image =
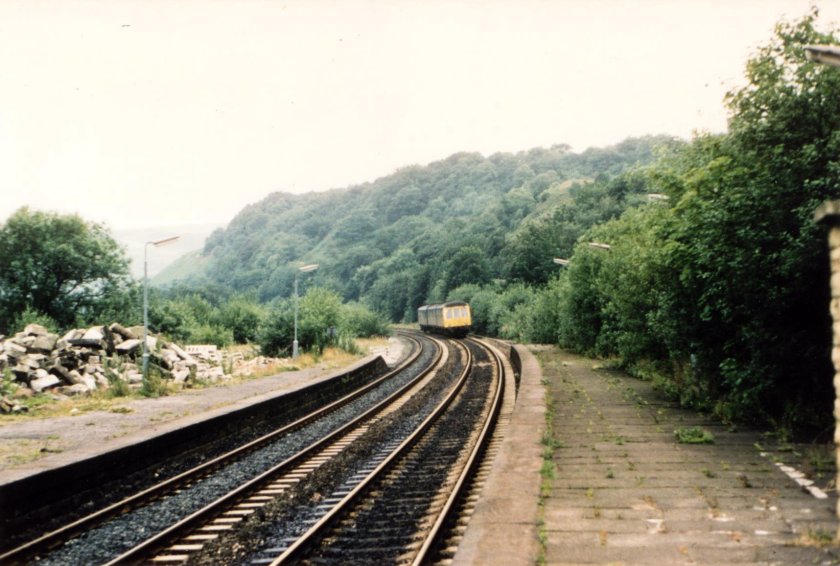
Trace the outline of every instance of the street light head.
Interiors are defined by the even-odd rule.
[[[180,235],[171,237],[155,241],[150,241],[145,244],[152,245],[158,247],[170,244],[175,242],[180,239]]]
[[[813,61],[837,67],[840,66],[840,47],[827,45],[806,45],[804,47],[807,59]]]
[[[610,245],[602,243],[594,242],[590,242],[589,241],[588,246],[592,248],[604,250],[610,250]]]
[[[315,271],[319,268],[319,264],[309,264],[298,268],[299,271],[304,273],[309,272]]]
[[[558,265],[562,265],[564,266],[569,265],[570,261],[570,260],[557,257],[553,258],[553,263]]]

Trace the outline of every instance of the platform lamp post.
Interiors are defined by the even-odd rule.
[[[173,243],[178,240],[180,236],[171,237],[155,241],[149,241],[144,244],[144,262],[143,285],[143,337],[142,344],[143,348],[142,353],[142,376],[144,387],[148,382],[148,366],[149,354],[147,345],[148,323],[148,246],[159,247]]]
[[[310,264],[299,267],[295,272],[294,287],[295,300],[294,321],[294,332],[293,349],[292,356],[295,360],[299,355],[298,328],[298,310],[299,306],[298,283],[298,277],[300,273],[306,273],[314,271],[319,268],[319,264]]]

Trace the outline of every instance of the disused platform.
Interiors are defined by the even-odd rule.
[[[598,366],[599,362],[546,347],[534,349],[539,361],[527,350],[518,346],[523,368],[521,389],[508,434],[455,559],[457,564],[505,565],[518,564],[659,564],[666,565],[775,564],[840,564],[840,549],[831,542],[837,529],[834,471],[816,466],[809,476],[799,472],[810,457],[813,462],[826,457],[825,447],[793,445],[761,433],[730,428],[667,401],[646,382]],[[679,442],[674,431],[689,432],[708,431],[712,444],[688,444]]]
[[[378,356],[370,356],[346,368],[329,369],[317,367],[287,372],[252,380],[202,389],[187,390],[177,395],[150,399],[134,399],[118,405],[115,411],[97,411],[47,419],[26,419],[0,427],[0,452],[21,453],[21,449],[37,452],[36,457],[26,457],[22,463],[12,463],[0,469],[0,485],[10,484],[55,469],[61,468],[183,429],[288,395],[302,389],[331,379],[355,368],[365,366]]]

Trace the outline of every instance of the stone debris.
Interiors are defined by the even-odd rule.
[[[70,330],[61,337],[36,324],[30,324],[21,332],[9,337],[0,336],[0,374],[4,383],[13,382],[14,394],[8,393],[8,388],[0,389],[0,413],[10,413],[25,410],[15,399],[41,392],[66,396],[78,395],[109,387],[121,380],[134,389],[142,387],[142,327],[127,328],[115,323],[110,325]],[[198,380],[212,382],[228,379],[233,375],[246,375],[268,366],[271,359],[261,358],[245,361],[243,354],[238,352],[228,356],[214,346],[182,347],[149,334],[146,339],[151,366],[158,369],[163,378],[181,384],[187,384]]]

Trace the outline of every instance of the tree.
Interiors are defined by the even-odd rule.
[[[0,229],[0,331],[9,333],[8,323],[29,308],[50,317],[62,327],[93,321],[126,294],[131,282],[128,266],[129,262],[123,250],[103,225],[83,221],[78,215],[61,215],[22,208],[13,214]]]
[[[670,156],[659,160],[645,175],[644,184],[669,196],[668,205],[628,211],[618,220],[599,225],[584,236],[562,281],[565,286],[560,336],[563,344],[603,355],[619,355],[625,364],[654,359],[670,370],[664,385],[684,402],[713,410],[726,420],[769,421],[790,428],[820,430],[831,421],[831,377],[828,266],[824,232],[813,222],[813,211],[821,201],[839,196],[840,174],[840,72],[805,61],[804,44],[837,43],[839,38],[815,30],[816,11],[796,22],[778,24],[774,38],[747,64],[748,84],[726,96],[731,115],[728,135],[700,135]],[[604,211],[637,191],[633,184],[622,184],[620,178],[608,183],[600,198]],[[610,243],[610,252],[598,254],[584,246],[587,238]]]
[[[245,343],[255,341],[257,334],[257,330],[265,315],[263,307],[249,298],[240,295],[232,298],[221,307],[218,317],[221,325],[231,330],[233,335],[233,340],[237,343]]]
[[[706,376],[706,391],[724,416],[771,417],[793,427],[805,423],[819,427],[830,419],[831,380],[828,265],[824,234],[813,221],[813,211],[822,200],[837,198],[840,175],[840,72],[805,60],[805,44],[838,43],[838,37],[815,30],[816,10],[796,22],[783,22],[776,26],[775,36],[747,65],[748,85],[728,94],[731,134],[721,139],[700,139],[685,157],[681,181],[672,192],[676,210],[672,267],[679,270],[682,290],[671,302],[686,329],[688,347],[695,356],[697,369]]]

